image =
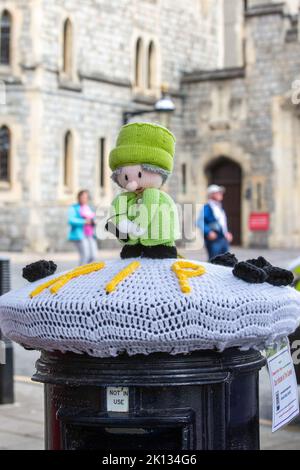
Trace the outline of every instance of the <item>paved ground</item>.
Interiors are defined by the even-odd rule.
[[[43,438],[44,434],[43,413],[43,386],[39,384],[31,383],[26,378],[20,377],[16,377],[15,385],[16,401],[15,405],[5,405],[0,407],[0,450],[37,450],[45,448]],[[261,449],[279,450],[283,449],[288,450],[300,450],[300,427],[296,426],[291,426],[274,434],[271,433],[270,423],[262,423],[261,428]]]
[[[28,379],[20,377],[16,377],[15,386],[16,403],[13,405],[4,405],[0,406],[0,450],[38,450],[44,448],[43,400],[43,385],[37,384],[29,383]]]
[[[43,386],[31,383],[29,378],[34,373],[34,363],[40,354],[27,351],[15,344],[15,381],[16,403],[12,405],[0,406],[0,449],[43,449]],[[271,449],[275,450],[284,449],[300,450],[300,425],[294,424],[274,434],[271,433],[270,420],[262,420],[261,431],[261,443],[262,449]],[[25,282],[21,276],[22,267],[29,262],[40,259],[39,255],[25,254],[8,254],[11,260],[12,276],[12,288],[21,287]],[[282,250],[264,251],[259,253],[264,255],[273,262],[284,267],[300,254],[295,250]],[[261,400],[263,404],[263,416],[269,419],[270,411],[270,387],[267,373],[265,369],[261,374]],[[76,256],[71,252],[70,254],[62,254],[50,255],[46,258],[53,259],[58,265],[58,271],[64,271],[76,266]],[[249,250],[237,249],[235,251],[239,259],[246,259],[257,255],[256,250]],[[191,259],[206,259],[203,251],[190,251],[182,250],[182,254]],[[105,259],[116,256],[118,252],[106,251],[99,253],[99,259]]]

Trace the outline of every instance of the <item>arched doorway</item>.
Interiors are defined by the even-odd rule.
[[[241,200],[242,178],[242,171],[240,165],[225,157],[220,157],[209,165],[206,170],[209,185],[210,184],[217,184],[226,188],[226,193],[224,199],[224,208],[227,214],[229,230],[233,233],[234,239],[234,245],[241,245],[241,223],[242,219],[241,214]]]

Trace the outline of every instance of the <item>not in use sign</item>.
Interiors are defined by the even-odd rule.
[[[128,387],[107,387],[107,411],[111,412],[115,412],[126,413],[129,411],[129,391]]]

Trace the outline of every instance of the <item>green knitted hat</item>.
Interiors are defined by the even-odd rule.
[[[110,167],[113,171],[120,167],[128,165],[148,164],[159,167],[170,172],[173,170],[173,162],[175,151],[175,138],[173,134],[165,128],[156,124],[144,123],[132,123],[122,127],[118,137],[116,147],[110,153],[109,161]]]

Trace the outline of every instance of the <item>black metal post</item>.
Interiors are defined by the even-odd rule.
[[[10,404],[14,403],[14,389],[13,378],[14,374],[13,369],[13,346],[11,341],[6,338],[4,338],[0,330],[0,338],[1,344],[4,350],[4,354],[5,364],[0,364],[0,405],[5,404]],[[10,290],[10,263],[9,259],[5,258],[0,258],[0,295],[4,294]]]
[[[131,117],[137,116],[139,115],[155,113],[159,112],[158,110],[154,109],[148,110],[150,109],[143,109],[139,110],[129,111],[124,111],[123,114],[123,125],[129,124],[128,123]]]

